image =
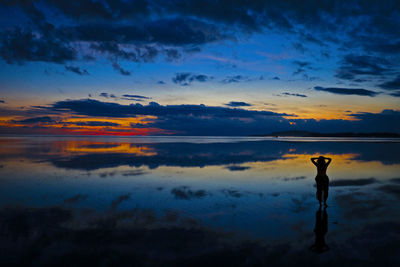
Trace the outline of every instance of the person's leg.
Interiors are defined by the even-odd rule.
[[[328,193],[329,189],[329,185],[327,182],[324,186],[324,204],[327,208],[327,200],[329,192]]]
[[[317,188],[316,197],[319,202],[320,206],[321,206],[322,202],[322,191],[321,187],[317,182]]]

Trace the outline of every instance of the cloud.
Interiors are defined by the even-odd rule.
[[[400,183],[400,178],[394,178],[390,179],[391,182],[396,183]]]
[[[246,81],[250,81],[253,80],[248,77],[241,75],[235,75],[233,76],[229,76],[223,79],[222,82],[223,83],[227,84],[232,83],[237,83]]]
[[[396,97],[400,97],[400,91],[392,93],[389,95]]]
[[[111,94],[103,92],[104,93],[100,93],[99,96],[106,98],[115,98],[117,97],[113,94]]]
[[[97,121],[88,121],[86,122],[74,122],[73,124],[80,126],[111,126],[116,127],[120,125],[121,124],[109,122],[103,121],[105,122]]]
[[[293,130],[327,133],[333,129],[337,132],[385,132],[400,133],[400,111],[394,110],[386,110],[376,113],[361,112],[357,113],[350,113],[346,114],[356,120],[336,119],[298,119],[295,115],[283,113],[216,106],[196,105],[161,105],[155,102],[144,105],[138,103],[126,105],[89,99],[72,100],[68,99],[45,106],[38,106],[25,110],[23,114],[52,114],[60,116],[64,114],[72,114],[93,117],[112,117],[121,118],[148,115],[156,117],[149,120],[147,124],[132,124],[131,128],[140,128],[161,129],[165,133],[188,135],[252,135],[269,134],[273,132]],[[4,114],[22,114],[8,110]]]
[[[365,89],[360,88],[356,89],[350,88],[346,88],[326,87],[316,86],[315,85],[314,90],[327,92],[335,94],[347,95],[351,95],[368,96],[373,97],[380,93],[373,91]]]
[[[236,107],[248,106],[252,106],[251,104],[244,102],[232,101],[230,102],[224,105],[227,105],[225,106]]]
[[[222,189],[224,190],[220,190],[227,196],[238,198],[242,197],[243,195],[242,193],[234,189]]]
[[[372,184],[377,183],[377,180],[373,178],[363,178],[361,179],[343,179],[330,181],[329,185],[334,187],[347,186],[363,186]]]
[[[287,181],[294,181],[303,180],[307,178],[308,177],[303,176],[299,176],[297,177],[285,178],[282,180]]]
[[[83,201],[87,199],[88,195],[84,195],[78,194],[70,198],[65,199],[64,202],[66,204],[73,204]]]
[[[21,64],[27,61],[37,61],[57,63],[60,64],[77,59],[76,51],[67,43],[63,42],[62,40],[44,35],[38,36],[29,31],[18,28],[4,32],[1,36],[0,55],[8,64],[16,63]]]
[[[191,83],[195,81],[200,82],[205,82],[210,80],[214,78],[213,77],[202,74],[195,74],[188,72],[185,72],[181,73],[176,73],[175,77],[172,78],[172,81],[176,84],[178,84],[182,86],[186,86],[191,84]]]
[[[122,75],[126,76],[130,76],[131,74],[131,72],[122,68],[117,62],[113,62],[115,63],[112,63],[112,67]]]
[[[380,77],[391,72],[390,64],[391,65],[389,61],[381,57],[378,57],[366,55],[359,55],[349,54],[344,57],[338,70],[335,76],[338,78],[348,80],[355,80],[361,75],[362,77],[366,75],[371,76],[376,76]]]
[[[89,75],[89,72],[85,69],[80,69],[79,67],[73,66],[65,66],[65,69],[68,71],[75,73],[79,75]]]
[[[172,189],[171,192],[172,196],[173,194],[176,199],[184,200],[199,199],[203,198],[208,195],[210,195],[210,193],[209,193],[204,190],[199,190],[193,191],[188,188],[190,187],[184,186],[180,186],[182,187],[177,187]]]
[[[149,97],[138,95],[125,94],[121,96],[123,97],[122,99],[129,100],[140,101],[138,102],[142,101],[147,100],[152,98]]]
[[[308,96],[307,95],[295,93],[291,93],[285,92],[283,93],[282,94],[282,95],[287,96],[293,96],[300,97],[304,98]]]
[[[55,122],[51,117],[47,116],[42,116],[44,117],[35,117],[21,120],[17,120],[13,121],[14,123],[23,124],[32,124],[41,123],[45,124],[49,123],[53,123]]]
[[[252,167],[247,166],[243,166],[231,165],[233,166],[228,166],[225,168],[231,171],[244,171],[251,168]]]
[[[121,195],[116,199],[112,201],[110,208],[112,210],[116,210],[119,205],[124,201],[126,201],[130,199],[130,194],[125,194]]]
[[[138,169],[140,170],[134,170],[123,172],[122,175],[126,177],[131,176],[138,176],[143,175],[148,173],[148,172]]]
[[[5,103],[5,101],[1,99],[0,98],[0,103]]]
[[[306,71],[306,67],[308,69],[312,69],[311,64],[310,62],[304,61],[294,60],[292,63],[297,66],[297,70],[295,72],[294,71],[292,75],[296,75],[302,73],[304,73],[306,75],[304,72]]]
[[[77,114],[92,116],[119,117],[126,117],[140,115],[146,115],[161,116],[176,115],[200,117],[208,116],[217,117],[242,118],[250,118],[256,116],[275,116],[280,118],[282,116],[290,116],[289,114],[281,113],[277,113],[269,111],[260,111],[240,109],[235,109],[223,107],[199,105],[168,105],[164,106],[152,101],[147,105],[142,105],[138,103],[127,105],[123,105],[115,103],[106,102],[90,99],[82,99],[80,100],[71,100],[59,101],[47,107],[41,107],[42,110],[56,111],[60,112],[65,111],[71,111]]]
[[[380,187],[379,186],[378,190],[383,191],[385,193],[390,194],[394,196],[398,199],[400,199],[400,185],[384,185]]]
[[[391,90],[400,90],[400,75],[397,76],[397,77],[390,81],[385,82],[379,85],[382,89]],[[394,93],[390,95],[396,96],[399,96],[400,93],[398,92]]]
[[[196,45],[203,44],[226,38],[213,24],[193,18],[175,17],[169,17],[157,19],[146,18],[139,23],[134,22],[127,24],[122,23],[115,24],[108,20],[108,23],[90,24],[80,23],[82,24],[70,27],[64,27],[60,29],[61,32],[70,36],[75,40],[103,43],[110,42],[128,43],[137,44],[139,49],[143,45],[148,45],[152,44],[173,46]],[[165,52],[175,54],[174,50],[166,49]],[[133,52],[138,55],[138,51]],[[101,32],[97,31],[102,28]]]
[[[45,10],[51,10],[64,19],[55,23],[67,41],[87,41],[92,42],[113,41],[117,40],[121,44],[131,43],[147,45],[153,43],[172,46],[197,46],[229,38],[234,39],[240,34],[250,34],[275,30],[295,36],[298,44],[305,44],[309,43],[320,46],[325,46],[327,42],[333,43],[347,47],[362,47],[368,51],[375,51],[385,53],[396,53],[398,49],[398,32],[392,26],[399,22],[396,3],[389,0],[381,4],[371,1],[354,1],[350,4],[343,2],[337,2],[324,5],[317,5],[313,2],[289,4],[278,0],[266,1],[238,1],[232,2],[227,0],[217,1],[207,0],[200,3],[198,0],[178,0],[170,2],[160,0],[122,1],[124,0],[82,1],[79,5],[66,1],[43,0],[40,5],[44,11],[39,10],[39,6],[25,1],[7,1],[1,5],[18,7],[26,13],[34,25],[44,31],[49,24],[54,27],[47,21],[53,18]],[[68,21],[68,26],[60,25],[60,21]],[[347,25],[344,27],[337,27],[337,25]]]
[[[103,41],[101,42],[96,42],[90,45],[90,48],[94,50],[95,52],[99,52],[103,54],[108,55],[111,60],[122,59],[137,62],[151,62],[157,57],[160,52],[158,48],[153,46],[147,45],[134,46],[129,49],[122,49],[118,43],[114,41]]]

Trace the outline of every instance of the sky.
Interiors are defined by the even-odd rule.
[[[40,134],[97,135],[257,135],[280,131],[297,130],[329,133],[344,132],[389,132],[400,133],[400,24],[400,1],[330,1],[160,0],[82,0],[78,1],[54,0],[1,0],[0,5],[0,134]]]

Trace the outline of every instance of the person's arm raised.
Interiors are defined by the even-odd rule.
[[[330,158],[324,158],[327,160],[326,164],[327,166],[331,163],[332,159]]]
[[[312,163],[316,166],[317,166],[317,163],[314,161],[318,159],[319,158],[311,158]]]

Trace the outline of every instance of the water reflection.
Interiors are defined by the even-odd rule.
[[[315,236],[315,241],[313,245],[311,245],[309,249],[318,253],[322,253],[328,250],[329,250],[329,246],[326,244],[325,239],[325,235],[327,234],[328,230],[328,215],[326,207],[322,210],[321,207],[317,210],[315,217],[315,226],[314,230]]]
[[[368,162],[375,161],[385,165],[400,164],[400,158],[397,153],[400,149],[400,143],[323,143],[325,144],[313,143],[260,141],[226,142],[219,141],[215,143],[190,143],[174,138],[168,142],[141,143],[133,142],[129,139],[125,139],[117,141],[111,138],[107,140],[93,138],[94,140],[75,138],[68,139],[64,137],[60,140],[56,139],[14,138],[0,138],[0,159],[5,160],[9,158],[21,157],[36,161],[47,161],[57,167],[70,169],[85,170],[94,170],[102,168],[116,167],[125,165],[138,167],[145,166],[153,169],[162,166],[193,167],[199,167],[225,165],[230,165],[229,169],[233,171],[242,170],[234,166],[251,162],[265,162],[290,159],[299,155],[308,155],[323,154],[341,156],[351,156],[353,160],[360,162]]]
[[[334,251],[347,257],[355,257],[346,252],[353,250],[362,255],[368,255],[369,250],[360,253],[360,242],[370,242],[372,247],[383,247],[390,241],[392,248],[400,248],[393,236],[398,236],[400,207],[397,203],[399,198],[400,143],[312,143],[236,140],[213,139],[213,142],[190,142],[175,137],[168,140],[164,138],[155,143],[143,138],[141,142],[136,139],[55,137],[46,139],[40,138],[0,138],[0,227],[3,218],[10,218],[5,224],[12,225],[16,216],[28,215],[25,225],[35,224],[32,229],[46,224],[31,218],[39,217],[51,221],[47,215],[48,208],[67,209],[78,218],[85,217],[84,226],[96,226],[88,230],[95,236],[105,228],[111,236],[105,238],[111,241],[120,226],[122,235],[115,236],[115,244],[130,247],[133,241],[140,245],[145,241],[152,250],[154,244],[168,244],[176,241],[175,234],[164,228],[168,225],[193,227],[195,221],[201,228],[198,237],[209,236],[208,229],[223,229],[223,236],[227,230],[233,235],[265,241],[265,255],[280,255],[284,258],[298,259],[303,257],[305,264],[310,260],[307,255],[316,256],[312,253],[303,253],[310,245],[310,226],[315,224],[315,241],[310,250],[322,253],[328,249],[325,239],[328,229],[328,215],[326,209],[316,211],[314,169],[310,163],[310,158],[321,154],[333,159],[329,171],[330,179],[329,216],[332,221],[329,231],[329,255]],[[140,221],[140,227],[149,226],[154,227],[151,232],[139,227],[125,235],[123,228]],[[205,241],[192,238],[193,255],[203,255],[198,247]],[[182,247],[186,246],[185,239],[191,232],[181,228]],[[74,226],[76,222],[61,225],[57,231],[65,231],[64,225]],[[130,234],[132,238],[127,242],[118,238]],[[73,235],[80,237],[80,229],[71,229]],[[21,211],[9,210],[9,206],[20,207]],[[139,239],[135,239],[137,233],[148,233]],[[338,252],[338,244],[347,251]],[[370,231],[373,235],[364,235],[362,231]],[[243,263],[248,252],[245,245]],[[382,242],[378,244],[376,238],[382,236]],[[271,262],[269,257],[261,265]],[[254,253],[260,253],[260,248],[255,248]],[[230,239],[228,244],[236,244]]]

